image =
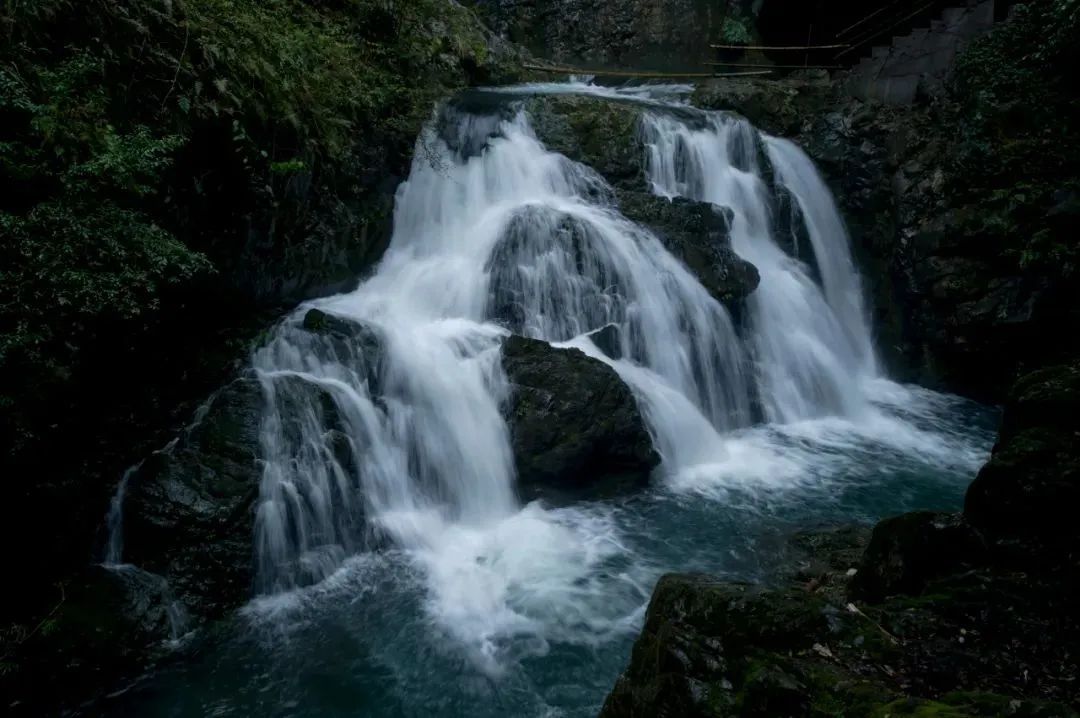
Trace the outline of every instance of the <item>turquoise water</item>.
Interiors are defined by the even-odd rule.
[[[403,716],[594,716],[626,663],[655,580],[668,571],[705,571],[736,579],[770,582],[784,564],[785,538],[794,531],[825,524],[867,522],[912,509],[958,510],[966,487],[989,451],[997,418],[995,411],[952,397],[881,381],[873,389],[878,418],[855,424],[833,419],[749,430],[731,437],[730,463],[657,479],[649,491],[557,507],[529,505],[463,560],[491,564],[488,572],[395,549],[359,556],[317,587],[252,602],[233,623],[211,634],[189,637],[173,662],[109,701],[109,714],[149,716],[299,716],[325,718]],[[576,546],[549,547],[569,536]],[[433,576],[433,566],[446,566],[447,576]],[[566,531],[550,534],[553,523]]]

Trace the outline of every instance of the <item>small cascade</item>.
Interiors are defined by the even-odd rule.
[[[684,196],[725,206],[732,210],[731,243],[737,253],[758,267],[762,282],[749,300],[750,347],[761,384],[760,395],[768,421],[784,423],[825,416],[856,416],[868,407],[861,383],[877,375],[873,347],[859,280],[851,259],[847,235],[832,198],[809,159],[792,142],[760,136],[746,120],[721,114],[709,115],[707,124],[699,129],[662,113],[649,113],[645,120],[648,171],[654,192],[667,197]],[[777,204],[767,171],[774,173],[773,182],[797,200],[796,220],[804,223],[813,249],[814,266],[820,275],[819,285],[810,266],[787,253],[776,241]]]
[[[144,462],[140,462],[125,470],[114,494],[110,501],[109,507],[106,517],[106,540],[102,558],[102,565],[109,568],[116,567],[122,565],[123,549],[123,507],[129,483],[132,477],[141,467]]]

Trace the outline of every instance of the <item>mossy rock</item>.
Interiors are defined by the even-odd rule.
[[[1016,382],[1004,410],[1001,435],[990,461],[982,468],[965,496],[965,516],[993,543],[996,556],[1012,565],[1068,563],[1080,547],[1080,534],[1075,525],[1075,507],[1080,504],[1080,367],[1074,363],[1046,368],[1027,374]]]
[[[505,410],[511,434],[511,444],[520,487],[528,494],[556,495],[562,492],[643,484],[660,461],[631,391],[608,365],[589,357],[579,350],[555,348],[543,341],[511,335],[503,345],[503,366],[511,386],[511,393]]]
[[[737,314],[741,311],[743,302],[757,287],[761,279],[756,267],[736,254],[731,247],[730,234],[731,210],[707,203],[683,198],[670,199],[643,192],[620,190],[616,194],[620,211],[628,218],[651,229],[669,250],[686,265],[713,297]]]
[[[553,95],[529,99],[525,104],[537,136],[548,148],[594,169],[616,188],[646,191],[644,160],[645,149],[640,137],[639,126],[644,109],[641,104],[582,95]]]
[[[870,541],[850,586],[851,595],[856,599],[877,602],[896,594],[918,594],[935,578],[982,565],[986,562],[986,546],[981,536],[961,515],[929,512],[913,512],[881,521],[875,527]]]
[[[778,81],[757,78],[752,80],[730,78],[711,80],[698,84],[692,98],[695,105],[705,109],[735,112],[745,117],[756,126],[767,132],[783,136],[790,136],[799,132],[805,123],[825,109],[835,94],[835,85],[829,81],[828,73],[808,71]]]

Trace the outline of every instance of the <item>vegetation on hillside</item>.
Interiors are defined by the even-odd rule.
[[[0,4],[0,178],[5,190],[0,199],[0,367],[0,426],[7,446],[19,448],[40,438],[42,420],[27,404],[45,402],[80,377],[89,354],[119,337],[134,345],[178,308],[197,303],[207,293],[236,292],[240,299],[279,300],[288,292],[265,290],[271,279],[249,277],[261,262],[305,261],[325,235],[357,233],[366,218],[364,200],[385,175],[403,172],[419,126],[430,114],[434,102],[450,88],[488,78],[493,65],[487,38],[468,10],[446,0],[4,0]]]
[[[1014,6],[1011,19],[974,44],[960,57],[950,93],[956,104],[954,118],[955,143],[950,156],[951,188],[959,199],[978,205],[979,211],[971,214],[979,232],[1008,249],[1023,271],[1044,274],[1063,280],[1073,280],[1080,266],[1080,242],[1076,241],[1074,221],[1080,202],[1080,26],[1080,0],[1037,0]]]

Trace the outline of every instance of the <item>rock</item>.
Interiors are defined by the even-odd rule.
[[[792,536],[789,541],[795,569],[790,572],[794,580],[814,591],[838,598],[845,596],[852,573],[857,571],[872,532],[872,527],[863,525],[850,526],[839,526],[801,531]]]
[[[990,461],[982,468],[965,496],[965,516],[992,542],[996,556],[1010,565],[1030,566],[1080,563],[1080,531],[1076,529],[1075,512],[1080,502],[1080,365],[1069,364],[1043,369],[1026,375],[1017,382],[1004,409],[1001,434]]]
[[[1035,427],[1050,427],[1076,430],[1080,429],[1080,362],[1048,367],[1022,375],[1011,388],[1004,410],[998,441],[999,445],[1006,443],[1025,430]]]
[[[826,71],[802,71],[779,81],[759,78],[751,79],[728,78],[707,80],[697,85],[692,100],[695,106],[705,109],[735,112],[745,117],[756,126],[769,133],[786,136],[797,134],[806,122],[825,109],[834,98],[836,90]]]
[[[609,324],[604,327],[589,333],[586,336],[607,356],[612,359],[617,360],[622,357],[622,342],[621,331],[618,325],[614,324]]]
[[[732,716],[1001,716],[1076,716],[1075,669],[1061,665],[1062,647],[1074,644],[1078,628],[1067,586],[1037,581],[1024,574],[1004,574],[978,569],[945,577],[935,583],[932,595],[894,597],[876,605],[854,605],[840,593],[808,584],[770,589],[697,575],[666,575],[657,584],[628,666],[604,704],[600,718],[678,716],[718,718]],[[847,553],[865,530],[837,529],[797,535],[795,548],[815,554],[828,573],[823,587],[843,580]]]
[[[986,548],[982,538],[959,514],[914,512],[881,521],[875,526],[868,546],[850,585],[850,593],[853,598],[877,603],[891,595],[919,595],[933,579],[985,564]]]
[[[554,348],[542,341],[511,335],[503,345],[503,365],[511,386],[511,394],[506,409],[511,435],[511,443],[519,482],[526,491],[581,489],[612,484],[642,484],[660,462],[632,393],[611,368],[575,349]]]
[[[77,695],[93,695],[101,686],[134,680],[167,653],[165,641],[178,636],[173,601],[164,579],[133,567],[108,570],[99,566],[87,566],[75,576],[70,577],[56,597],[57,603],[35,631],[20,644],[19,666],[35,679],[27,682],[23,700],[32,704],[48,705],[55,701],[57,686]]]
[[[635,190],[645,190],[644,160],[645,152],[638,130],[644,107],[640,104],[582,95],[553,95],[532,98],[524,104],[532,119],[532,124],[538,138],[550,149],[588,166],[600,174],[614,187]]]
[[[642,192],[623,191],[617,193],[620,210],[626,217],[653,230],[668,249],[694,273],[705,288],[719,301],[736,313],[740,310],[742,302],[757,286],[761,278],[755,266],[739,257],[731,248],[729,234],[731,210],[707,203],[681,198],[671,200]]]
[[[600,714],[601,718],[660,715],[693,717],[742,715],[763,716],[809,715],[810,696],[805,675],[785,654],[810,650],[818,637],[829,632],[824,600],[799,591],[771,592],[746,584],[720,582],[705,576],[669,574],[661,578],[650,602],[643,631],[634,648],[630,665],[607,699]]]
[[[366,368],[369,380],[373,385],[378,379],[378,372],[383,354],[382,339],[377,329],[373,326],[363,322],[327,313],[318,309],[311,309],[305,315],[301,326],[304,331],[327,340],[334,356],[344,364],[357,368],[362,366]]]
[[[584,317],[585,326],[597,326],[609,321],[611,302],[626,294],[618,279],[605,265],[592,262],[591,258],[602,255],[601,238],[589,223],[577,217],[547,206],[529,205],[519,209],[494,247],[485,268],[490,274],[487,316],[501,323],[513,333],[527,334],[536,332],[536,322],[546,322],[538,333],[556,340],[568,340],[580,333],[582,327],[575,323],[564,322],[565,307],[548,305],[536,290],[538,284],[555,283],[564,280],[563,273],[580,273],[593,282],[592,291],[582,292],[581,305],[570,309],[572,315]],[[549,252],[567,259],[566,264],[558,265],[537,259]],[[537,270],[544,272],[539,278]]]
[[[264,404],[263,389],[256,378],[244,377],[232,382],[212,397],[203,414],[173,445],[149,457],[130,479],[124,506],[124,561],[165,577],[178,597],[198,616],[216,618],[246,601],[250,595],[253,573],[254,506],[261,476],[259,434]]]

